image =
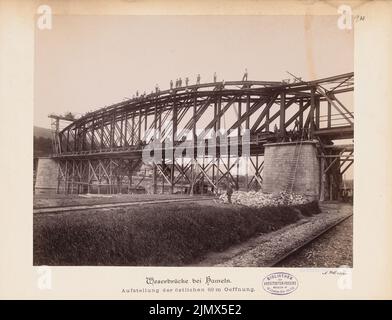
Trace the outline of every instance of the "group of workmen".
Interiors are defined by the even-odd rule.
[[[177,78],[174,84],[173,80],[170,80],[170,90],[172,90],[175,88],[179,88],[183,87],[183,82],[182,78]],[[242,78],[242,81],[247,81],[248,79],[248,72],[246,68]],[[145,92],[139,96],[139,92],[137,91],[136,90],[136,95],[133,95],[133,98],[145,97],[146,96],[146,92]],[[197,74],[196,81],[196,85],[200,85],[201,78],[200,74]],[[187,76],[184,81],[185,87],[189,87],[189,79]],[[217,74],[218,73],[214,72],[213,77],[213,83],[217,82]],[[160,89],[157,83],[156,83],[155,88],[155,93],[160,93]],[[224,80],[222,80],[223,85],[224,84]],[[151,92],[152,95],[154,92],[152,91]]]
[[[170,81],[170,89],[178,88],[182,87],[183,82],[182,79],[183,78],[177,78],[174,84],[173,80]],[[245,71],[243,75],[242,81],[247,81],[248,79],[248,72],[246,68]],[[201,78],[200,74],[197,74],[196,80],[196,84],[199,85],[200,83]],[[189,83],[189,79],[187,76],[184,81],[185,87],[188,87]],[[217,74],[218,73],[214,72],[213,77],[213,81],[214,83],[217,82]],[[224,80],[223,81],[224,83]]]

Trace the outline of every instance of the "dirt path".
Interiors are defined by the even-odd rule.
[[[86,210],[103,209],[126,207],[137,205],[141,206],[146,205],[155,204],[159,204],[185,202],[210,202],[212,201],[211,197],[197,197],[199,198],[193,197],[195,198],[185,198],[162,200],[140,201],[128,202],[124,202],[100,204],[92,205],[94,204],[86,205],[69,206],[59,207],[53,207],[39,208],[33,209],[33,213],[36,214],[61,213],[65,212]]]
[[[197,199],[201,197],[206,197],[206,195],[197,195],[193,196],[180,194],[158,194],[154,195],[148,194],[126,194],[100,195],[96,194],[80,195],[49,194],[45,195],[34,195],[34,201],[33,205],[34,209],[38,209],[51,207],[68,206],[80,206],[101,205],[131,202],[138,202],[159,201],[181,199]],[[215,197],[211,196],[211,200]]]

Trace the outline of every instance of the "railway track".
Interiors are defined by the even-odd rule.
[[[183,198],[172,199],[154,200],[138,200],[129,202],[107,203],[91,205],[80,205],[58,206],[54,206],[34,208],[33,210],[33,214],[39,214],[60,213],[65,212],[85,210],[96,209],[104,209],[120,207],[125,207],[135,205],[153,204],[172,203],[184,202],[191,201],[190,202],[211,200],[215,198],[210,196],[208,197],[199,197],[189,198],[191,197]]]
[[[267,267],[276,267],[282,262],[290,256],[297,253],[298,252],[305,247],[311,243],[316,240],[327,232],[334,228],[349,218],[352,217],[352,214],[349,215],[344,217],[340,219],[331,225],[324,229],[305,241],[295,248],[289,251],[283,255],[279,257],[278,257],[266,266]]]

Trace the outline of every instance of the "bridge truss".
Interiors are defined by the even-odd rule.
[[[292,83],[260,81],[235,81],[200,84],[151,93],[102,108],[74,120],[63,129],[59,129],[59,120],[69,120],[51,115],[54,131],[52,158],[58,160],[58,192],[73,193],[117,193],[132,192],[142,185],[148,185],[152,193],[171,192],[206,192],[205,184],[214,193],[224,184],[229,182],[237,188],[256,189],[262,185],[264,143],[293,140],[301,138],[312,140],[317,139],[320,144],[320,156],[326,176],[334,168],[335,172],[342,172],[341,165],[351,165],[353,153],[346,160],[342,155],[346,150],[332,147],[335,140],[353,138],[354,113],[346,105],[346,101],[354,89],[354,73],[349,73],[313,81],[296,81]],[[143,149],[153,144],[158,147],[162,155],[159,160],[143,165]],[[204,153],[190,155],[182,151],[185,146],[194,150],[201,142]],[[228,140],[209,135],[209,129],[219,133],[224,129],[230,132]],[[217,153],[212,154],[208,148],[212,145],[216,146]],[[245,155],[245,141],[250,148]],[[230,151],[238,149],[238,156]]]

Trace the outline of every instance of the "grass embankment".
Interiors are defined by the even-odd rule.
[[[260,233],[266,233],[298,221],[302,215],[312,215],[320,212],[317,202],[291,207],[278,207],[252,208],[236,206],[218,205],[205,205],[196,203],[137,206],[130,208],[113,209],[109,211],[85,212],[67,214],[34,216],[34,265],[156,265],[177,266],[196,262],[202,258],[206,253],[223,251],[232,245],[240,243]]]

